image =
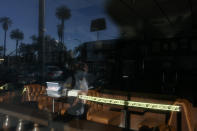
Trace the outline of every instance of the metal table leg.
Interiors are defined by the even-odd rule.
[[[52,100],[52,111],[54,114],[54,105],[55,107],[54,102],[54,97]]]
[[[16,131],[24,131],[24,121],[21,119],[19,119],[19,120]]]

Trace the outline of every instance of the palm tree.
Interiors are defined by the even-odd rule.
[[[14,29],[16,30],[12,30],[10,34],[11,39],[17,40],[16,41],[16,55],[17,57],[17,52],[18,44],[19,40],[23,40],[24,39],[24,35],[23,32],[18,29]]]
[[[59,40],[59,42],[60,42],[64,41],[62,39],[63,28],[61,24],[58,24],[57,27],[57,32]]]
[[[8,17],[1,17],[0,19],[0,23],[2,23],[2,27],[4,31],[4,35],[5,33],[4,38],[4,56],[5,58],[6,50],[6,43],[7,31],[10,26],[11,26],[12,22],[10,18]]]
[[[61,32],[61,36],[62,40],[61,38],[61,43],[64,43],[64,24],[65,20],[68,20],[71,16],[70,9],[66,7],[68,6],[63,5],[61,6],[59,6],[56,10],[56,16],[60,21],[61,19],[61,27],[62,29],[61,30],[62,34]]]

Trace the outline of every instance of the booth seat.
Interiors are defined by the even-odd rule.
[[[149,111],[151,110],[147,111],[143,114],[142,115],[134,114],[131,113],[130,116],[130,128],[136,130],[143,126],[146,126],[150,128],[158,127],[160,130],[161,131],[166,131],[170,130],[173,131],[177,131],[177,113],[175,112],[171,112],[169,118],[166,123],[166,116],[165,114],[158,111],[153,111],[155,110]],[[181,112],[182,116],[181,123],[181,127],[182,131],[195,131],[197,128],[197,124],[196,120],[197,118],[196,116],[197,112],[197,108],[192,105],[188,100],[184,99],[169,100],[165,100],[149,98],[135,97],[133,97],[129,98],[133,101],[139,101],[153,103],[168,104],[173,105],[177,105],[181,106]],[[130,111],[132,111],[132,108],[129,108]],[[141,111],[142,113],[142,110],[138,110]]]
[[[150,128],[158,127],[161,131],[171,130],[172,131],[176,131],[177,129],[177,117],[176,112],[169,112],[170,118],[166,120],[166,113],[155,110],[148,110],[140,108],[135,108],[129,107],[128,109],[130,112],[130,129],[137,130],[143,126],[146,126]],[[182,122],[181,126],[182,130],[187,131],[195,131],[197,128],[196,113],[197,115],[197,108],[193,107],[192,103],[191,103],[185,99],[171,99],[165,100],[161,98],[162,97],[156,98],[159,96],[145,96],[146,94],[144,95],[132,96],[129,98],[131,101],[144,102],[150,103],[167,104],[172,105],[176,104],[181,106]],[[87,114],[87,119],[95,122],[112,125],[124,127],[124,117],[122,112],[120,111],[125,107],[121,106],[114,105],[108,104],[104,104],[93,102],[89,102],[90,107]],[[97,92],[93,92],[88,94],[88,95],[107,98],[123,100],[127,100],[127,96],[114,94],[101,93]],[[114,109],[119,109],[119,111],[117,110],[115,111]]]
[[[152,110],[146,111],[145,109],[133,108],[129,108],[130,112],[131,110],[130,119],[130,128],[136,130],[143,126],[146,126],[150,128],[157,127],[161,125],[165,125],[166,123],[165,124],[166,115],[163,113],[158,112],[160,111]],[[136,97],[130,97],[131,102],[132,101],[143,102],[151,103],[166,104],[173,104],[173,101],[161,100],[150,98],[145,98],[138,96],[134,96]],[[133,111],[137,112],[141,112],[140,114],[136,114],[131,112]]]
[[[124,106],[121,106],[109,104],[103,104],[95,102],[92,102],[88,101],[87,103],[89,107],[87,114],[87,120],[88,120],[104,124],[117,126],[122,127],[125,125],[124,120],[125,119],[122,111],[124,108]],[[147,112],[146,110],[138,108],[133,108],[129,107],[128,109],[131,113],[130,114],[130,129],[139,130],[139,128],[143,126],[147,126],[150,128],[156,127],[160,127],[163,128],[163,124],[164,125],[168,124],[166,122],[165,124],[166,116],[164,113],[154,112]],[[127,95],[121,95],[105,93],[94,92],[92,91],[93,92],[88,92],[88,94],[86,95],[99,97],[106,98],[122,100],[128,100]],[[155,99],[145,98],[144,98],[141,96],[132,97],[128,98],[133,101],[153,103],[168,104],[173,104],[174,101],[168,101]]]
[[[124,118],[122,110],[125,107],[115,105],[99,103],[95,102],[87,101],[86,103],[88,107],[87,114],[87,120],[104,124],[124,127]],[[165,123],[166,118],[165,114],[164,114],[157,112],[148,112],[143,109],[129,107],[128,110],[131,111],[130,118],[130,129],[139,130],[139,128],[143,126],[147,126],[151,128],[154,127],[158,127],[165,128],[167,124],[168,125],[176,129],[176,114],[170,115],[172,116],[171,121],[171,123]],[[27,90],[23,96],[23,100],[26,101],[37,101],[38,103],[38,108],[42,110],[46,110],[47,111],[52,112],[52,98],[45,95],[46,91],[46,87],[39,85],[34,84],[36,85],[31,84],[33,85],[28,85],[26,86]],[[197,110],[192,111],[194,109],[191,104],[187,101],[183,100],[185,101],[178,101],[178,103],[183,103],[181,104],[185,106],[184,107],[182,111],[183,115],[182,116],[182,129],[184,129],[184,131],[190,131],[189,128],[193,129],[196,128],[197,123],[195,122],[196,118],[192,118],[197,111]],[[133,101],[166,104],[174,104],[175,101],[169,101],[153,98],[143,97],[143,95],[135,96],[132,95],[129,99]],[[127,100],[127,96],[114,94],[104,93],[99,92],[95,90],[89,90],[87,94],[87,95],[92,96],[106,98],[116,99],[123,100]],[[62,115],[64,115],[69,107],[69,104],[60,102],[55,102],[55,112],[57,112]],[[8,100],[8,96],[12,96],[13,95],[8,93],[7,95],[0,96],[0,102]],[[186,116],[190,116],[193,120],[187,120]],[[132,113],[132,111],[137,112],[142,112],[138,114]]]
[[[112,111],[97,111],[99,112],[94,112],[90,114],[88,114],[87,120],[93,121],[96,122],[105,124],[110,125],[119,126],[121,121],[121,114],[120,112]]]
[[[26,88],[25,94],[24,92],[22,99],[22,102],[27,101],[36,101],[38,103],[38,107],[40,110],[44,110],[50,112],[52,112],[52,98],[48,96],[46,96],[46,87],[44,86],[42,86],[38,84],[28,84],[30,85],[25,85],[24,88]],[[67,103],[59,102],[55,102],[54,111],[55,112],[59,113],[60,115],[64,115],[66,112],[69,106]]]
[[[10,99],[16,95],[15,92],[7,92],[1,95],[0,96],[0,102],[7,103],[11,101],[9,100],[13,100],[12,99]]]
[[[138,123],[136,120],[137,120],[135,115],[134,114],[132,115],[131,113],[130,118],[131,122],[132,126],[131,124],[131,129],[138,129],[143,126],[148,126],[146,127],[152,128],[157,127],[161,125],[165,125],[165,115],[163,114],[148,112],[147,112],[142,116],[140,116],[141,118],[138,118]],[[140,122],[139,119],[141,120]]]
[[[88,120],[104,124],[118,126],[121,124],[122,114],[123,116],[122,112],[118,111],[112,111],[111,109],[113,106],[108,105],[95,102],[92,102],[88,101],[87,103],[89,108],[87,112],[87,120]],[[113,95],[105,94],[100,93],[95,91],[88,91],[88,94],[86,95],[98,97],[112,98],[114,97]]]

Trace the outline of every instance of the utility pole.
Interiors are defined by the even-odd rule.
[[[39,0],[39,33],[38,31],[39,37],[39,44],[38,42],[40,49],[39,47],[38,55],[39,57],[38,58],[39,62],[43,63],[42,64],[42,82],[44,82],[45,78],[45,74],[44,76],[45,72],[45,0]]]

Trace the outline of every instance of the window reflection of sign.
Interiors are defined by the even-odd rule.
[[[92,20],[91,23],[91,27],[90,31],[92,32],[106,29],[106,23],[104,18],[100,18],[98,19]]]

